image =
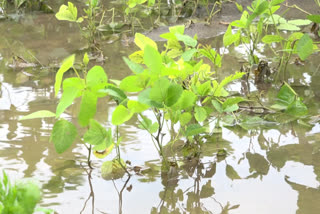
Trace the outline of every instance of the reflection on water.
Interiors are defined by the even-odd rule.
[[[5,169],[12,178],[32,177],[42,185],[44,197],[41,206],[51,207],[59,213],[210,213],[260,213],[298,213],[304,214],[319,213],[320,189],[320,128],[319,119],[315,118],[314,124],[310,127],[294,122],[267,128],[256,128],[248,131],[240,127],[225,128],[206,138],[207,142],[203,146],[199,158],[184,158],[179,150],[181,147],[178,142],[173,148],[179,151],[175,157],[179,164],[171,166],[168,172],[161,172],[161,162],[153,159],[159,157],[147,133],[137,128],[135,119],[120,128],[121,134],[124,138],[121,146],[124,159],[130,160],[133,166],[140,166],[141,170],[128,177],[112,181],[102,180],[99,169],[101,160],[93,160],[94,169],[90,172],[85,168],[86,150],[78,143],[62,155],[58,155],[48,140],[54,119],[44,119],[17,121],[22,115],[44,109],[54,112],[57,104],[53,88],[55,69],[23,68],[12,68],[8,66],[12,61],[12,55],[21,55],[32,62],[36,61],[28,52],[32,53],[40,62],[46,65],[60,60],[69,54],[79,49],[78,34],[73,26],[57,23],[52,15],[38,15],[15,21],[0,22],[2,32],[0,42],[0,79],[1,83],[0,96],[0,169]],[[320,72],[316,72],[318,67],[316,60],[312,60],[306,67],[290,67],[292,77],[289,81],[300,95],[304,97],[313,115],[319,115],[319,82]],[[130,73],[122,62],[121,56],[130,54],[135,47],[124,47],[119,41],[103,47],[108,59],[103,66],[110,77],[118,79]],[[108,126],[106,122],[115,107],[106,100],[100,100],[98,108],[98,120]],[[224,57],[227,62],[223,76],[236,70],[237,61],[232,57]],[[73,121],[77,106],[63,116]],[[217,156],[217,152],[222,149],[227,150],[227,156]],[[275,90],[271,88],[265,99],[273,96]],[[257,90],[253,85],[251,89]]]

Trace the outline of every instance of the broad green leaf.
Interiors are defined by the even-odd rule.
[[[307,18],[313,22],[316,23],[320,23],[320,15],[308,15]]]
[[[122,105],[118,105],[114,111],[112,115],[112,124],[115,125],[120,125],[129,120],[133,115],[133,113],[128,109],[124,106]]]
[[[195,53],[197,52],[197,49],[190,49],[186,51],[182,54],[182,57],[185,62],[186,61],[190,61]]]
[[[208,81],[196,87],[197,89],[198,94],[201,96],[205,96],[209,95],[209,94],[212,90],[211,81]]]
[[[163,104],[155,101],[150,98],[150,96],[151,88],[149,88],[145,90],[140,93],[138,97],[138,101],[144,104],[148,105],[152,107],[159,108],[163,108]]]
[[[304,60],[313,53],[313,42],[309,35],[308,34],[304,34],[298,42],[296,47],[297,51],[298,54],[301,60]]]
[[[207,113],[205,109],[205,108],[198,106],[195,107],[195,111],[194,115],[195,119],[199,122],[203,122],[207,117]]]
[[[223,37],[223,43],[225,47],[227,47],[233,44],[233,43],[237,43],[240,39],[240,31],[236,32],[238,33],[233,34],[232,31],[231,25],[229,25],[226,32],[225,33]]]
[[[288,107],[286,111],[286,113],[295,117],[298,117],[303,116],[308,114],[308,109],[305,104],[304,104],[300,98],[296,98]]]
[[[77,136],[77,130],[75,126],[70,122],[66,120],[62,119],[61,119],[55,123],[53,127],[50,139],[54,144],[56,152],[59,154],[60,154],[66,151],[72,144],[76,138]]]
[[[222,105],[219,101],[215,100],[212,100],[212,104],[216,110],[220,113],[223,113],[223,110]]]
[[[82,126],[84,127],[88,125],[91,118],[92,120],[95,115],[96,111],[97,100],[98,98],[96,94],[88,90],[85,90],[82,97],[81,101],[80,110],[78,117],[78,123]]]
[[[183,42],[186,46],[189,46],[195,48],[197,44],[197,40],[196,40],[191,37],[187,35],[184,35],[177,33],[175,35],[178,40]]]
[[[55,80],[55,95],[56,97],[60,89],[63,76],[63,74],[73,66],[75,58],[75,53],[64,60],[61,66],[56,75]]]
[[[308,25],[312,23],[312,21],[305,19],[296,19],[294,20],[290,20],[289,19],[288,24],[292,24],[297,26],[301,26]]]
[[[86,82],[87,86],[92,92],[96,93],[100,90],[106,88],[108,84],[108,79],[106,74],[104,70],[101,66],[95,66],[89,70],[87,75],[86,78]],[[104,94],[99,94],[99,98],[101,96],[104,96]]]
[[[140,50],[142,51],[137,51],[130,55],[129,54],[129,59],[133,62],[140,64],[143,64],[144,62],[143,58],[144,54],[144,51]]]
[[[248,130],[257,129],[263,125],[267,123],[270,123],[261,118],[256,116],[252,116],[254,117],[248,117],[246,118],[239,124],[243,129]]]
[[[262,42],[267,43],[265,44],[270,44],[276,42],[274,43],[281,42],[284,38],[282,36],[276,35],[267,35],[262,38]]]
[[[182,126],[186,125],[187,124],[191,121],[192,117],[191,113],[187,112],[185,112],[181,114],[179,118],[180,124]]]
[[[193,92],[185,90],[184,89],[177,103],[176,104],[177,108],[181,110],[187,110],[192,107],[193,107],[197,99],[197,97]]]
[[[231,179],[231,180],[240,179],[241,179],[241,178],[231,165],[228,165],[227,163],[226,169],[226,173],[227,177]]]
[[[70,87],[73,88],[77,88],[81,91],[81,90],[85,89],[85,83],[84,79],[81,79],[77,77],[70,77],[72,78],[68,78],[63,81],[63,90],[65,90]],[[81,94],[81,93],[80,91],[78,95],[79,97]]]
[[[177,84],[173,83],[172,83],[166,78],[160,78],[160,79],[156,81],[154,85],[151,89],[149,95],[150,99],[158,103],[164,103],[165,105],[169,107],[173,105],[177,102],[181,95],[183,90],[181,86]]]
[[[141,78],[140,80],[139,76],[133,75],[135,76],[128,76],[123,79],[120,84],[120,89],[127,92],[138,92],[144,89],[142,86],[141,82],[140,84]]]
[[[90,122],[88,131],[84,134],[84,140],[85,142],[95,146],[98,145],[103,144],[102,147],[99,148],[99,150],[104,150],[109,147],[113,144],[111,130],[110,128],[108,132],[102,125],[101,127],[100,123],[92,119]],[[95,149],[96,151],[98,147],[95,147]]]
[[[149,107],[148,105],[140,103],[140,102],[132,100],[129,100],[127,104],[129,110],[133,113],[140,113],[148,109]]]
[[[134,62],[133,62],[127,58],[125,57],[123,57],[124,62],[125,62],[132,72],[136,74],[142,73],[144,70],[144,69],[141,65]]]
[[[103,89],[98,92],[105,93],[106,93],[110,96],[111,96],[113,100],[117,101],[117,103],[122,103],[125,99],[126,101],[127,97],[125,93],[120,89],[116,87],[115,87],[112,85],[108,85],[106,89]]]
[[[121,163],[122,164],[120,164],[118,159],[114,159],[111,161],[107,161],[102,164],[101,169],[101,174],[102,178],[107,179],[105,180],[115,179],[113,180],[121,178],[125,174],[125,170],[121,166],[126,167],[126,163],[121,159],[120,158]]]
[[[68,87],[64,89],[63,93],[56,110],[56,117],[58,118],[65,110],[67,108],[73,103],[74,99],[78,96],[81,89],[74,87]]]
[[[50,111],[45,110],[42,110],[26,115],[19,119],[20,120],[18,121],[31,119],[42,118],[55,117],[55,113],[54,113]]]
[[[245,101],[247,100],[241,97],[232,97],[230,98],[229,98],[225,101],[224,102],[222,105],[223,110],[226,112],[231,112],[226,109],[230,108],[232,106],[236,105],[237,107],[236,111],[238,108],[237,104],[241,102]],[[235,111],[234,109],[233,111]]]
[[[287,108],[295,99],[295,98],[297,95],[293,89],[285,82],[284,83],[277,95],[276,105],[277,104],[284,107],[281,109],[283,109]]]
[[[188,126],[185,132],[185,134],[187,137],[192,136],[198,135],[207,131],[206,128],[198,124],[192,124]]]
[[[136,32],[134,41],[137,46],[142,50],[144,50],[147,45],[148,45],[155,49],[156,50],[158,50],[157,45],[153,40],[148,37],[144,36],[143,34],[137,33]]]
[[[91,0],[91,4],[92,8],[94,8],[98,6],[99,0]]]
[[[295,25],[287,23],[281,23],[277,28],[280,30],[296,31],[298,31],[301,29]]]
[[[162,62],[162,58],[159,52],[151,46],[150,45],[146,45],[144,51],[144,62],[146,66],[150,69],[150,73],[155,74],[160,74],[162,67],[163,67]]]
[[[68,2],[68,6],[62,4],[59,10],[57,14],[56,12],[56,18],[59,20],[64,20],[74,22],[78,21],[77,20],[77,8],[70,2]]]

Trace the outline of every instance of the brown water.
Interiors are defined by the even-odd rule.
[[[147,132],[137,128],[136,120],[132,120],[120,128],[120,133],[123,137],[122,150],[122,158],[131,161],[132,165],[147,168],[142,174],[110,181],[102,179],[100,173],[101,160],[93,159],[94,169],[90,172],[85,170],[87,151],[81,144],[75,144],[64,154],[58,156],[49,140],[53,119],[41,119],[22,121],[17,120],[23,115],[40,110],[55,111],[57,100],[54,96],[53,84],[56,68],[9,68],[13,56],[20,56],[33,62],[39,61],[43,66],[60,62],[63,58],[85,47],[85,42],[81,41],[76,27],[56,20],[53,15],[31,14],[13,20],[0,22],[0,80],[1,84],[0,99],[0,170],[5,169],[12,179],[32,178],[38,181],[44,191],[41,206],[52,208],[58,213],[126,213],[183,213],[286,214],[296,213],[303,214],[320,214],[320,124],[316,121],[310,128],[295,123],[259,128],[249,131],[236,127],[223,129],[211,136],[203,146],[200,159],[186,160],[178,153],[179,166],[170,168],[168,174],[160,171],[161,164],[157,153]],[[319,55],[315,55],[302,66],[289,65],[290,78],[288,81],[305,101],[312,115],[319,115],[320,98],[319,89],[320,84]],[[135,50],[134,45],[124,46],[119,40],[111,44],[103,44],[103,51],[107,58],[103,66],[110,78],[120,79],[130,73],[122,61],[122,56],[126,56]],[[225,57],[221,77],[232,73],[240,68],[241,50],[233,49],[230,55]],[[96,120],[107,126],[115,105],[105,100],[100,100]],[[220,37],[202,40],[216,47],[221,44]],[[68,110],[64,117],[75,122],[74,109]],[[217,151],[223,148],[229,153],[225,159],[216,155]],[[266,97],[273,97],[277,90],[271,87]],[[239,84],[234,84],[231,88],[239,91]],[[110,160],[116,155],[113,153],[105,159]],[[251,88],[256,91],[255,86]]]

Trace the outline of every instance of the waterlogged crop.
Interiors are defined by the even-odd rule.
[[[41,198],[41,194],[39,186],[33,182],[29,181],[20,181],[13,184],[11,183],[9,178],[3,170],[2,176],[0,179],[0,214],[31,214],[35,211],[48,214],[53,212],[52,210],[41,208],[36,208],[36,205],[40,202]]]
[[[307,16],[308,19],[287,20],[280,15],[274,13],[280,9],[280,4],[285,0],[274,0],[270,1],[264,0],[257,0],[252,3],[251,7],[248,7],[248,11],[244,10],[240,19],[232,22],[228,27],[223,39],[224,45],[227,47],[233,44],[237,46],[241,43],[247,50],[248,62],[251,64],[258,64],[260,60],[257,56],[257,52],[259,52],[258,44],[264,43],[269,46],[275,55],[279,62],[278,70],[280,71],[285,70],[292,54],[297,54],[301,60],[304,60],[318,49],[309,35],[301,32],[296,32],[292,33],[287,37],[280,32],[285,31],[300,31],[302,26],[309,25],[313,21],[317,23],[319,17],[316,15],[311,15]],[[275,33],[271,34],[269,32],[270,27],[275,29]],[[274,49],[274,44],[278,44],[281,48]],[[235,31],[231,30],[234,26]],[[253,21],[257,18],[257,22]]]
[[[117,155],[114,160],[105,162],[102,166],[102,173],[106,179],[121,177],[121,173],[128,172],[126,164],[120,156],[120,142],[119,127],[134,117],[138,119],[138,127],[149,132],[155,147],[167,166],[167,158],[163,148],[167,145],[173,145],[177,140],[185,139],[186,147],[191,147],[196,152],[190,155],[196,155],[207,137],[211,135],[221,126],[220,120],[224,121],[228,120],[233,122],[228,124],[244,126],[249,117],[242,119],[240,115],[240,105],[257,102],[238,94],[234,95],[227,90],[228,85],[244,77],[245,72],[237,72],[219,81],[214,76],[221,66],[222,58],[213,48],[199,44],[196,38],[184,34],[184,26],[169,27],[169,32],[159,35],[167,41],[162,52],[154,41],[140,33],[136,33],[134,42],[140,49],[132,54],[128,58],[124,57],[124,61],[133,73],[120,81],[109,81],[108,77],[103,68],[98,65],[88,69],[89,57],[85,54],[82,61],[81,71],[75,68],[75,54],[65,59],[56,75],[55,88],[56,97],[62,88],[60,100],[55,112],[43,110],[24,116],[20,120],[50,117],[54,117],[55,121],[50,138],[59,154],[69,149],[74,142],[79,141],[88,149],[88,164],[91,168],[90,161],[91,153],[100,158],[104,158],[115,148]],[[303,104],[302,100],[286,82],[280,90],[275,105],[267,108],[272,110],[272,114],[285,114],[296,120],[307,115],[307,107]],[[106,128],[94,119],[98,100],[107,97],[116,104],[110,121],[104,121],[114,126]],[[63,118],[64,111],[77,100],[81,100],[80,109],[77,115],[78,125]],[[75,76],[63,79],[64,73],[72,69]],[[254,117],[255,123],[262,123],[265,119]],[[170,141],[164,142],[164,136],[170,133]],[[86,129],[84,134],[79,133],[78,126]],[[209,59],[210,64],[205,64],[203,58]]]

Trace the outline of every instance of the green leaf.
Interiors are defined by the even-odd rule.
[[[83,60],[83,64],[86,66],[87,66],[89,62],[89,58],[87,52],[84,54]]]
[[[313,22],[316,23],[320,23],[320,15],[308,15],[307,18]]]
[[[140,103],[140,102],[132,100],[129,100],[127,104],[129,110],[133,113],[140,113],[148,109],[149,107],[148,105]]]
[[[195,53],[197,52],[197,49],[190,49],[186,51],[182,54],[182,57],[185,62],[186,61],[190,61]]]
[[[105,180],[115,179],[113,180],[121,178],[125,174],[125,170],[121,167],[123,166],[126,167],[126,163],[121,159],[120,158],[121,163],[122,164],[120,164],[118,159],[115,159],[111,161],[107,161],[102,164],[101,169],[101,174],[102,178],[107,179]]]
[[[229,98],[223,103],[222,107],[224,112],[232,112],[238,110],[238,108],[239,108],[237,104],[241,102],[246,101],[244,98],[240,97],[231,97],[233,98]]]
[[[158,132],[159,124],[157,122],[153,123],[152,122],[150,119],[145,116],[141,115],[140,115],[142,118],[142,122],[141,120],[139,125],[138,125],[141,129],[145,129],[146,130],[150,133],[151,133],[151,134],[156,132],[157,130]]]
[[[141,84],[140,82],[141,78],[140,80],[139,76],[133,75],[135,76],[128,76],[123,79],[120,84],[120,89],[127,92],[138,92],[144,89]]]
[[[304,34],[298,42],[296,47],[298,55],[299,55],[300,59],[304,61],[305,59],[313,53],[313,42],[309,35],[308,34]]]
[[[169,32],[173,34],[184,34],[185,26],[183,25],[176,25],[178,26],[169,27]]]
[[[81,89],[73,87],[68,87],[64,89],[63,93],[56,110],[56,117],[58,118],[65,110],[67,108],[73,103],[74,99],[78,96]]]
[[[212,100],[212,104],[216,110],[220,113],[223,113],[223,110],[222,105],[219,101],[215,100]]]
[[[68,2],[68,6],[62,4],[59,10],[57,14],[56,12],[56,18],[59,20],[64,20],[74,22],[78,21],[77,20],[77,8],[70,2]]]
[[[63,76],[63,74],[73,66],[75,58],[75,53],[64,60],[61,66],[56,75],[55,80],[55,95],[56,97],[60,89]]]
[[[195,119],[199,122],[203,122],[207,117],[207,113],[205,109],[205,108],[197,106],[195,106],[195,115],[194,113]]]
[[[193,136],[198,135],[202,133],[206,132],[206,128],[201,126],[202,125],[196,124],[192,124],[188,126],[186,130],[185,134],[188,138],[188,136]]]
[[[150,98],[150,96],[151,88],[149,88],[145,90],[140,93],[138,97],[138,101],[144,104],[157,108],[163,108],[163,104],[158,102],[156,102]]]
[[[173,105],[177,102],[181,95],[183,91],[182,87],[180,85],[173,83],[170,82],[167,78],[163,77],[156,81],[154,85],[151,89],[149,95],[150,99],[158,103],[163,103],[167,106],[169,107]]]
[[[153,40],[147,37],[142,34],[138,33],[137,34],[136,32],[134,41],[137,46],[142,50],[144,50],[147,45],[151,46],[153,49],[158,50],[157,45]]]
[[[295,98],[297,95],[293,89],[285,82],[284,83],[277,95],[277,99],[276,102],[277,106],[281,107],[281,109],[286,109],[295,99]],[[271,107],[274,108],[274,105]]]
[[[211,91],[212,90],[211,81],[208,81],[198,86],[197,87],[197,91],[200,96],[207,96]]]
[[[253,12],[248,18],[246,25],[247,28],[251,25],[252,21],[258,16],[264,13],[269,7],[269,3],[268,1],[264,1],[262,2],[255,8]]]
[[[108,132],[102,125],[101,127],[100,123],[92,119],[90,122],[88,131],[84,134],[84,140],[85,142],[95,146],[98,145],[103,144],[103,147],[99,148],[99,150],[104,150],[104,149],[109,147],[113,144],[111,132],[111,130],[110,128]]]
[[[91,0],[91,4],[92,8],[94,8],[98,6],[99,0]]]
[[[240,39],[240,31],[236,32],[238,33],[232,34],[232,30],[231,25],[229,25],[226,32],[225,33],[223,37],[223,43],[225,47],[227,47],[233,44],[233,43],[237,43]]]
[[[294,20],[290,20],[289,19],[288,24],[292,24],[297,26],[301,26],[308,25],[312,23],[312,21],[305,19],[296,19]]]
[[[270,3],[271,6],[279,5],[280,4],[286,0],[272,0]]]
[[[150,69],[150,73],[155,74],[160,74],[162,67],[163,67],[162,62],[162,58],[159,52],[151,46],[150,45],[146,45],[144,51],[144,62],[146,66]]]
[[[187,110],[193,107],[197,99],[197,97],[193,92],[185,90],[184,89],[177,103],[175,104],[179,110]]]
[[[53,112],[45,110],[42,110],[26,115],[19,119],[19,121],[31,119],[42,118],[55,117],[55,114]]]
[[[120,89],[116,87],[115,87],[112,85],[108,85],[106,89],[103,89],[99,91],[102,93],[106,93],[110,96],[111,96],[113,100],[117,101],[118,103],[122,103],[123,101],[127,99],[127,97],[125,93]]]
[[[144,68],[140,65],[134,62],[133,62],[127,58],[125,57],[123,57],[124,62],[125,62],[132,72],[136,74],[142,73],[144,70]]]
[[[223,87],[232,82],[238,79],[243,78],[241,77],[247,73],[244,72],[236,72],[236,73],[227,77],[223,80],[221,82],[214,90],[214,96],[220,97],[218,96],[222,96],[224,95],[223,91],[224,93]]]
[[[187,124],[191,121],[192,117],[191,113],[187,112],[185,112],[181,114],[179,118],[180,124],[182,126],[186,125]]]
[[[277,28],[280,30],[294,31],[298,31],[301,29],[295,25],[287,23],[281,23]]]
[[[276,42],[274,43],[281,42],[284,38],[282,36],[278,35],[267,35],[262,38],[262,42],[267,43],[265,44],[270,44]]]
[[[175,35],[178,40],[181,41],[187,46],[194,47],[192,48],[196,47],[197,43],[197,40],[196,40],[191,37],[187,35],[183,35],[179,33],[176,33]]]
[[[80,107],[80,111],[78,117],[78,123],[82,126],[84,127],[88,125],[91,118],[92,120],[95,115],[96,111],[97,100],[98,98],[96,94],[88,90],[85,90],[83,94]]]
[[[305,104],[304,104],[300,98],[296,98],[288,107],[286,111],[286,113],[295,117],[299,117],[304,116],[308,114],[308,109]]]
[[[77,130],[75,126],[70,122],[66,120],[62,119],[61,119],[55,123],[53,127],[50,139],[54,144],[56,152],[59,154],[60,154],[66,151],[72,144],[76,138],[77,136]]]
[[[124,106],[122,105],[118,105],[114,111],[112,115],[112,124],[115,125],[120,125],[129,120],[133,115],[133,113],[128,109]]]
[[[243,6],[242,5],[237,3],[238,2],[235,2],[236,6],[240,13],[241,12],[242,14],[243,10]]]
[[[87,86],[92,92],[97,93],[99,90],[104,89],[107,87],[108,83],[108,79],[106,74],[104,70],[101,66],[95,66],[89,70],[86,77],[86,82]],[[100,96],[104,96],[104,94],[97,94]]]
[[[240,179],[241,179],[241,178],[231,165],[228,165],[227,163],[226,169],[226,173],[227,177],[231,179],[231,180]]]

